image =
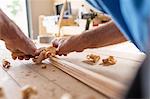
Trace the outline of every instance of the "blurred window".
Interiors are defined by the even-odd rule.
[[[25,34],[27,36],[29,35],[28,32],[27,16],[26,5],[26,0],[0,0],[0,8],[4,11],[2,12],[6,12],[4,13],[17,24]]]

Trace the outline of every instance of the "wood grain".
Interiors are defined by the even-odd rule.
[[[115,98],[122,97],[126,91],[134,76],[136,72],[139,67],[145,56],[146,55],[140,54],[132,54],[126,53],[122,54],[118,52],[112,51],[109,52],[104,50],[103,51],[99,49],[95,49],[94,51],[92,50],[88,50],[81,53],[72,53],[65,57],[52,58],[50,61],[57,67],[66,72],[72,76],[78,79],[88,85],[101,92],[111,98]],[[114,55],[117,60],[117,64],[110,66],[104,66],[98,64],[100,63],[93,65],[95,66],[83,63],[82,60],[84,60],[86,56],[87,55],[91,53],[93,53],[101,56],[102,59],[106,58],[109,55]]]
[[[105,98],[107,97],[103,95],[94,90],[91,90],[91,88],[86,86],[85,84],[81,83],[76,79],[73,78],[69,75],[63,72],[59,69],[53,66],[53,64],[48,62],[48,61],[43,62],[47,64],[45,64],[47,67],[47,69],[41,69],[41,68],[39,65],[38,67],[35,65],[25,64],[33,70],[35,71],[44,77],[45,77],[51,81],[58,85],[62,88],[66,90],[72,95],[76,97],[78,99],[79,99],[84,96],[93,96],[96,98],[94,99],[99,99],[99,97],[104,98]],[[88,94],[88,95],[86,94],[87,92]]]
[[[3,88],[7,99],[12,99],[13,96],[13,99],[21,99],[21,95],[20,86],[8,73],[1,68],[0,69],[0,86]],[[9,94],[10,93],[12,94]]]
[[[10,52],[3,47],[3,49],[0,49],[0,62],[2,59],[6,59],[11,63],[11,67],[10,69],[6,71],[4,70],[0,67],[0,85],[3,86],[6,92],[6,94],[8,98],[6,99],[20,99],[22,98],[21,93],[21,88],[24,86],[29,85],[33,86],[37,88],[38,94],[37,96],[33,96],[31,99],[60,99],[62,96],[63,95],[67,93],[74,97],[74,99],[87,99],[84,97],[94,97],[94,99],[98,99],[100,98],[105,99],[109,98],[104,95],[98,92],[93,89],[82,83],[78,80],[65,73],[48,62],[48,59],[46,62],[47,67],[46,69],[42,69],[40,65],[35,65],[31,60],[27,61],[23,60],[24,61],[17,60],[13,60],[12,61]]]

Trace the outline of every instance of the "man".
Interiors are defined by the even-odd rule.
[[[65,55],[71,52],[75,51],[79,52],[85,50],[83,49],[92,48],[96,48],[110,45],[118,43],[125,41],[126,41],[126,39],[120,31],[116,26],[113,21],[111,21],[102,26],[95,29],[86,31],[79,35],[76,35],[66,39],[57,39],[53,41],[53,46],[58,47],[58,54],[61,55]]]
[[[109,45],[114,44],[125,41],[127,39],[126,38],[132,41],[140,50],[145,52],[147,55],[147,57],[145,61],[139,70],[138,74],[134,82],[129,91],[129,94],[127,94],[127,98],[146,98],[146,99],[150,98],[150,74],[149,69],[150,71],[150,65],[149,61],[150,59],[149,55],[150,45],[149,43],[150,39],[150,28],[149,30],[150,24],[150,4],[149,0],[87,0],[89,4],[94,5],[92,6],[99,10],[103,10],[112,16],[113,21],[110,22],[101,27],[99,27],[93,30],[86,31],[83,33],[79,35],[73,36],[69,38],[65,39],[57,39],[53,41],[53,46],[57,47],[58,55],[66,55],[71,52],[76,51],[82,51],[87,48],[95,48]],[[18,50],[22,52],[26,55],[30,55],[34,56],[36,51],[36,47],[34,45],[31,40],[29,40],[15,24],[1,11],[0,12],[0,39],[4,40],[8,49],[13,52],[13,51]],[[122,31],[123,35],[121,33]]]
[[[34,56],[37,49],[36,48],[33,42],[28,38],[24,35],[24,34],[15,23],[10,20],[3,12],[4,11],[0,10],[0,39],[4,41],[6,45],[7,49],[8,49],[12,52],[16,51],[17,50],[21,51],[22,52],[26,55],[30,55]],[[22,57],[17,57],[22,60],[24,58]]]
[[[104,11],[112,17],[113,21],[110,22],[101,27],[99,27],[95,29],[83,32],[82,34],[65,39],[57,39],[53,41],[53,45],[57,48],[59,56],[60,55],[66,55],[71,52],[76,51],[82,51],[87,48],[95,48],[117,43],[122,42],[126,40],[126,38],[135,44],[139,49],[147,54],[147,57],[145,61],[139,70],[139,71],[135,80],[130,90],[127,95],[127,98],[144,98],[149,99],[150,97],[150,65],[149,61],[150,59],[149,57],[150,45],[150,4],[149,0],[85,0],[94,7],[99,10],[103,10]],[[121,33],[122,31],[123,35]]]
[[[58,39],[53,41],[54,46],[58,47],[58,52],[61,56],[61,54],[66,54],[73,51],[81,51],[85,49],[86,48],[93,48],[100,47],[108,45],[117,43],[122,42],[126,40],[126,38],[132,41],[140,50],[145,52],[148,50],[149,46],[147,42],[149,41],[148,37],[149,37],[148,31],[148,27],[145,25],[149,25],[145,23],[149,21],[149,20],[145,18],[142,14],[146,14],[146,10],[147,12],[148,8],[141,8],[142,11],[134,9],[134,5],[136,9],[136,6],[134,0],[90,0],[86,0],[97,9],[100,10],[104,10],[113,17],[114,23],[112,21],[104,25],[103,27],[99,27],[93,30],[86,31],[79,35],[70,37],[70,38],[63,40],[65,39]],[[76,46],[76,44],[81,44],[81,46]],[[140,1],[143,2],[148,0]],[[137,6],[138,8],[138,4],[137,2]],[[149,4],[148,2],[147,6]],[[127,5],[122,5],[125,4]]]

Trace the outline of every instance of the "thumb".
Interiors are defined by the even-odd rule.
[[[37,49],[35,45],[33,44],[35,43],[29,42],[27,44],[26,42],[23,46],[18,48],[20,51],[27,55],[30,55],[34,56]]]

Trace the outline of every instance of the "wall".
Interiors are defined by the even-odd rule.
[[[86,9],[89,10],[90,8],[90,6],[84,1],[86,0],[66,0],[70,2],[71,2],[72,14],[75,16],[79,15],[78,14],[78,9],[82,6],[80,5],[84,4]],[[54,4],[61,3],[65,2],[63,1],[65,0],[53,0],[54,2]]]
[[[32,34],[33,38],[36,38],[38,36],[39,32],[39,28],[38,19],[40,15],[44,15],[48,16],[50,15],[54,15],[54,4],[57,3],[63,3],[64,0],[27,0],[29,1],[31,16],[32,23],[31,21],[32,25]],[[91,9],[90,8],[85,2],[85,0],[66,0],[71,2],[72,12],[73,15],[76,16],[78,15],[78,8],[80,8],[83,3],[87,9]]]
[[[29,0],[30,9],[32,24],[32,31],[33,33],[32,34],[33,38],[37,38],[39,30],[38,20],[40,15],[47,15],[45,16],[53,15],[54,11],[53,13],[53,0]]]

